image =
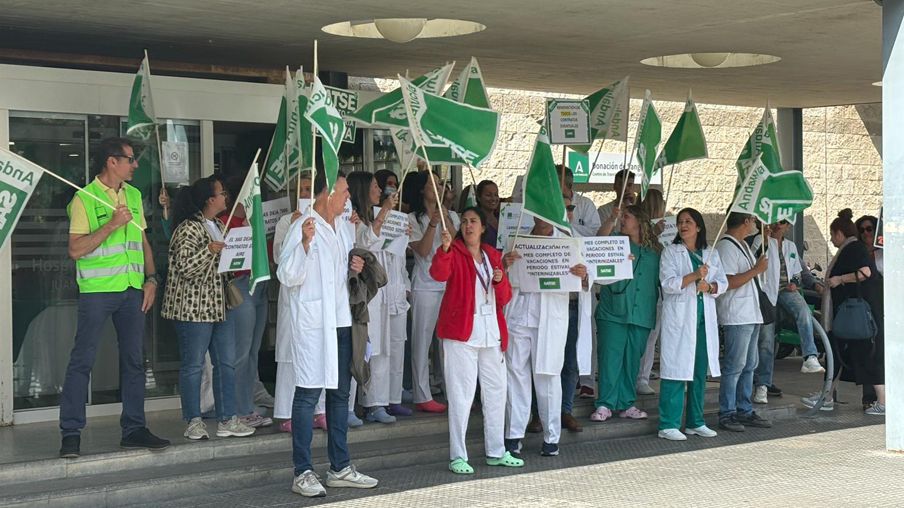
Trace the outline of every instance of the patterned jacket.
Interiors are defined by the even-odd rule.
[[[213,322],[224,321],[226,309],[225,286],[229,278],[228,274],[216,273],[220,255],[211,253],[208,247],[209,242],[220,239],[212,238],[204,224],[204,219],[199,213],[193,218],[184,220],[174,232],[169,245],[168,261],[169,265],[162,307],[161,316],[166,319],[193,322]],[[225,229],[223,223],[218,219],[213,219],[221,230]]]

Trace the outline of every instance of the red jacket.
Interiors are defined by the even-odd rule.
[[[433,257],[429,273],[436,281],[447,282],[440,309],[436,329],[436,337],[466,342],[470,339],[475,311],[475,281],[477,273],[473,258],[460,238],[455,238],[452,243],[448,252],[444,252],[441,245]],[[507,329],[502,308],[512,298],[512,290],[501,263],[501,253],[487,244],[481,243],[481,249],[487,256],[493,269],[498,268],[503,270],[503,278],[498,282],[492,283],[495,294],[496,312],[500,335],[501,350],[505,351],[507,346]]]

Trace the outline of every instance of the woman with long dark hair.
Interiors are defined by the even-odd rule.
[[[477,204],[486,217],[486,228],[481,240],[485,243],[495,248],[497,240],[499,211],[500,203],[498,187],[493,181],[487,180],[480,181],[476,188],[476,196]]]

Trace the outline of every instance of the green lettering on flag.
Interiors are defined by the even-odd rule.
[[[0,146],[0,251],[5,246],[13,231],[26,205],[34,191],[43,173],[43,168],[5,149]]]
[[[628,120],[628,103],[629,99],[628,88],[629,77],[627,76],[623,79],[615,82],[601,89],[586,97],[589,104],[590,112],[589,120],[592,140],[607,139],[622,141],[627,141]],[[583,145],[568,145],[573,150],[586,155],[592,147],[592,143]]]
[[[570,228],[557,174],[546,127],[542,125],[537,135],[533,153],[523,181],[523,212],[567,230]]]
[[[311,123],[322,139],[322,154],[328,192],[332,192],[333,186],[337,178],[338,170],[338,159],[337,154],[344,135],[345,125],[341,115],[333,105],[332,95],[326,90],[317,76],[315,76],[308,105],[304,115]]]
[[[362,124],[366,127],[378,126],[383,127],[398,127],[409,128],[402,98],[402,86],[362,106],[346,118]],[[455,62],[453,62],[410,81],[414,85],[433,95],[438,95],[444,88]]]
[[[679,163],[684,161],[704,158],[708,158],[708,152],[705,137],[691,92],[689,91],[684,111],[671,134],[665,144],[656,161],[657,170],[665,166]]]
[[[249,294],[253,295],[255,287],[258,283],[270,279],[269,262],[267,248],[266,230],[263,218],[259,176],[257,163],[254,163],[249,171],[239,194],[236,199],[236,203],[241,203],[244,207],[246,218],[252,229],[251,268]]]
[[[775,173],[758,157],[748,171],[744,183],[740,186],[729,211],[754,215],[767,225],[784,220],[794,223],[798,213],[811,206],[813,199],[812,190],[800,171],[786,171]]]
[[[155,132],[157,121],[154,108],[150,80],[149,59],[145,56],[134,79],[130,98],[126,136],[146,140]]]
[[[297,79],[293,80],[287,67],[284,94],[281,100],[277,121],[265,161],[264,180],[273,190],[278,191],[283,189],[291,175],[297,174],[298,166],[298,157],[304,141],[299,135],[302,130],[300,109],[301,105],[300,100],[305,104],[307,100],[304,87],[303,74],[301,69],[295,74]],[[304,156],[302,160],[302,169],[311,167],[310,157]],[[309,123],[306,139],[308,149],[306,153],[310,153],[311,138]]]
[[[751,134],[736,162],[738,176],[735,190],[735,194],[746,180],[747,172],[758,158],[773,173],[779,173],[783,171],[780,161],[780,154],[774,119],[771,113],[771,109],[767,106],[760,122]]]
[[[641,112],[640,120],[638,126],[638,133],[635,144],[636,158],[640,167],[642,180],[640,195],[641,201],[644,199],[652,178],[657,170],[656,164],[656,157],[661,139],[661,123],[652,102],[650,91],[647,89]]]
[[[490,109],[490,105],[489,98],[480,68],[477,61],[476,57],[472,57],[470,63],[452,83],[443,96],[456,102],[463,103],[482,108]]]
[[[539,286],[541,290],[556,290],[561,289],[561,283],[560,278],[556,277],[547,278],[543,277],[539,277]]]

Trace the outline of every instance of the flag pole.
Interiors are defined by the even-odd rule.
[[[165,187],[164,164],[162,150],[162,143],[159,131],[159,124],[155,122],[155,131],[157,140],[158,156],[158,162],[161,178],[161,187],[165,192]],[[146,49],[144,49],[144,56],[148,64],[147,69],[148,76],[150,77],[151,73],[148,53]],[[149,79],[148,85],[149,93],[152,89],[151,84]],[[168,207],[164,205],[164,211],[168,213]]]
[[[623,168],[626,172],[623,180],[623,184],[617,208],[621,208],[627,183],[628,177],[632,174],[628,165],[629,159],[628,160],[629,142],[626,131],[625,159],[624,157]],[[630,115],[631,105],[630,86],[628,92],[627,119],[628,126],[630,123]],[[635,136],[635,142],[640,133],[636,131]],[[633,160],[633,153],[632,156],[630,160]],[[638,121],[638,128],[640,124]]]
[[[250,167],[249,168],[249,172],[244,183],[243,182],[242,190],[243,192],[248,181],[248,176],[250,176],[250,171],[254,166],[257,162],[261,150],[259,147],[254,158]],[[237,196],[232,199],[236,199],[234,203],[231,211],[225,224],[228,228],[228,225],[231,221],[233,217],[237,207],[238,203]],[[219,241],[223,241],[226,234],[225,230],[221,232],[221,236]]]
[[[590,183],[591,178],[596,164],[602,151],[604,142],[606,141],[604,137],[601,144],[593,163],[589,169],[587,183]],[[591,144],[591,150],[592,148],[592,142]]]
[[[312,140],[312,190],[310,200],[311,217],[313,217],[314,193],[313,191],[316,179],[316,130],[312,125],[312,132],[311,130]],[[317,79],[319,67],[318,60],[318,40],[314,38],[313,51],[313,82]],[[323,145],[320,150],[323,151]],[[299,188],[300,186],[300,177],[299,179]]]
[[[672,180],[676,167],[681,163],[677,163],[679,164],[672,165],[672,169],[670,171],[667,188],[664,201],[663,210],[663,215],[665,215],[667,208],[668,202],[671,196],[671,190]]]
[[[413,153],[410,159],[408,164],[400,176],[398,193],[399,195],[399,201],[398,203],[399,211],[401,211],[402,203],[402,199],[401,199],[404,182],[405,178],[410,171],[412,164],[415,160],[416,154]]]
[[[100,199],[89,192],[58,175],[40,166],[36,165],[45,173],[79,191],[84,191],[80,196],[86,195],[107,207],[115,211],[115,207],[109,203]],[[141,225],[133,220],[128,221],[142,231],[146,228],[141,227]]]
[[[729,208],[729,211],[725,214],[725,218],[717,233],[715,238],[717,242],[727,224],[728,218],[731,212]],[[714,250],[716,249],[714,245],[710,247],[710,251],[706,258],[704,262],[707,266]]]
[[[562,168],[560,172],[560,188],[564,188],[565,170],[566,163],[567,145],[563,144],[562,153]]]
[[[436,204],[438,208],[440,214],[443,231],[446,231],[445,217],[442,210],[442,202],[438,190],[434,176],[433,169],[426,152],[426,148],[422,146],[424,154],[424,158],[428,167],[429,179],[432,185],[435,195],[437,203]]]

